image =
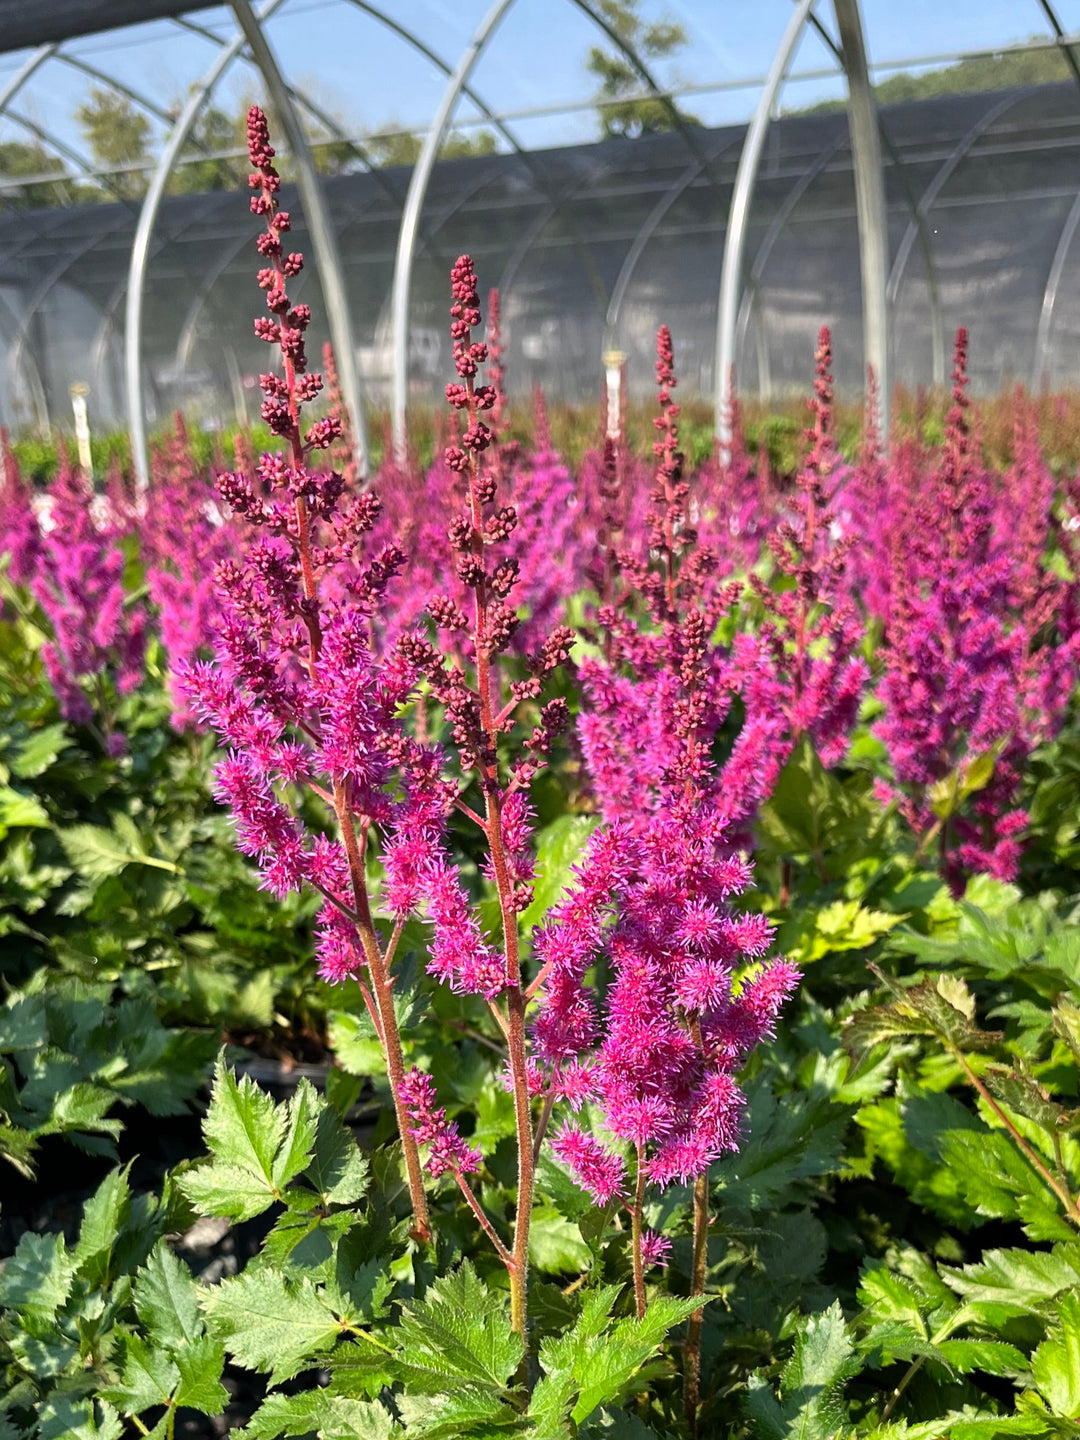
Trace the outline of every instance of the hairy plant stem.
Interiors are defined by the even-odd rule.
[[[460,1171],[454,1170],[454,1177],[466,1201],[483,1229],[490,1239],[500,1258],[510,1270],[513,1266],[513,1256],[502,1241],[481,1206],[471,1186]]]
[[[484,825],[500,907],[506,975],[506,1037],[513,1090],[518,1161],[517,1201],[511,1262],[507,1264],[510,1284],[512,1328],[525,1340],[527,1335],[528,1248],[535,1178],[534,1139],[527,1061],[526,1011],[528,1003],[521,976],[517,910],[506,854],[499,785],[497,744],[500,727],[488,633],[488,588],[483,573],[483,512],[478,488],[479,466],[475,452],[469,452],[469,499],[473,532],[473,552],[483,575],[476,585],[472,640],[474,647],[481,730],[485,752],[480,758],[480,777],[485,803]],[[466,378],[470,421],[475,422],[478,414],[472,375]]]
[[[632,1228],[632,1256],[636,1312],[638,1320],[645,1317],[646,1302],[642,1256],[642,1217],[647,1175],[644,1147],[640,1142],[636,1147],[636,1185],[634,1201],[631,1212]]]
[[[1006,1113],[968,1062],[962,1051],[954,1045],[947,1043],[947,1048],[965,1074],[967,1079],[1005,1128],[1019,1149],[1062,1204],[1067,1219],[1080,1229],[1080,1206],[1065,1184],[1055,1176]]]
[[[701,1343],[704,1307],[700,1307],[689,1317],[685,1350],[684,1393],[684,1409],[691,1436],[696,1437],[698,1433],[698,1411],[700,1392]],[[709,1192],[708,1171],[694,1179],[694,1220],[691,1283],[691,1296],[704,1295],[707,1268],[708,1212]]]
[[[358,917],[357,929],[364,952],[379,1020],[377,1027],[383,1046],[398,1129],[402,1144],[413,1212],[413,1223],[410,1232],[417,1243],[426,1244],[432,1236],[417,1143],[410,1131],[409,1115],[400,1098],[400,1089],[405,1073],[403,1051],[393,1000],[393,982],[371,915],[365,872],[347,787],[339,781],[334,788],[335,808],[347,857]]]
[[[396,1117],[404,1155],[413,1214],[412,1237],[420,1244],[426,1244],[432,1236],[417,1144],[409,1129],[409,1117],[400,1100],[400,1087],[404,1077],[404,1057],[393,1002],[389,956],[384,956],[371,914],[362,846],[358,836],[350,789],[344,781],[334,783],[331,801],[347,858],[356,911],[355,922],[371,980],[370,992],[378,1015],[376,1029],[383,1046]],[[314,681],[323,639],[318,613],[317,577],[313,558],[310,519],[303,495],[295,496],[297,548],[305,604],[303,618],[308,634],[307,668]],[[300,432],[300,405],[296,393],[296,372],[293,358],[281,350],[291,424],[288,436],[294,470],[301,471],[307,457]],[[279,253],[272,254],[272,263],[280,286],[284,291],[286,278]],[[264,189],[265,197],[275,205],[274,194]]]

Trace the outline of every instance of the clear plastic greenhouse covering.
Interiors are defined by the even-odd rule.
[[[501,290],[508,388],[521,394],[539,383],[552,400],[595,401],[605,349],[624,351],[631,394],[650,389],[655,328],[671,325],[683,392],[708,396],[713,391],[718,290],[725,228],[745,128],[695,129],[699,159],[677,133],[542,151],[440,162],[426,197],[414,267],[409,334],[410,403],[435,401],[451,369],[447,328],[447,267],[462,250],[473,254],[483,285]],[[969,326],[974,385],[985,393],[1017,381],[1058,386],[1080,383],[1080,109],[1076,87],[1062,84],[920,101],[881,108],[891,269],[889,284],[893,380],[910,386],[945,380],[953,329]],[[818,325],[832,325],[839,383],[854,390],[864,383],[858,236],[846,114],[838,112],[780,118],[770,128],[752,205],[736,354],[739,390],[771,400],[807,387]],[[124,293],[138,207],[99,205],[0,214],[0,335],[5,350],[0,415],[13,428],[67,416],[71,383],[88,384],[95,424],[122,423]],[[151,247],[143,330],[150,423],[180,406],[202,423],[228,423],[257,411],[256,377],[265,360],[251,325],[261,298],[255,283],[255,226],[244,191],[172,198],[165,201]],[[390,290],[408,170],[387,169],[324,181],[344,263],[364,397],[369,406],[388,404],[391,360]],[[313,335],[327,335],[320,287],[309,269],[295,296],[313,306]],[[291,193],[297,248],[309,249],[307,230]]]

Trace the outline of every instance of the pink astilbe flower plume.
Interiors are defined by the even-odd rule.
[[[92,728],[110,755],[119,756],[128,748],[125,736],[117,729],[116,709],[120,697],[136,689],[142,681],[147,627],[146,606],[124,589],[124,573],[127,562],[124,543],[137,526],[131,505],[121,486],[115,483],[106,495],[98,495],[62,452],[59,473],[33,511],[38,525],[35,538],[25,512],[17,520],[12,546],[14,564],[47,618],[52,635],[41,648],[41,657],[64,717]]]
[[[216,631],[217,601],[216,566],[238,555],[238,528],[227,513],[216,490],[194,462],[182,417],[177,413],[174,434],[155,454],[152,477],[139,527],[149,596],[156,610],[156,624],[172,669],[182,668],[212,651]],[[180,730],[195,719],[186,698],[174,684],[173,725]]]
[[[663,328],[657,340],[660,417],[656,475],[650,495],[650,565],[621,556],[621,572],[634,588],[598,613],[609,642],[609,661],[589,660],[581,665],[587,708],[580,722],[582,746],[605,821],[588,842],[572,891],[553,909],[536,940],[541,1006],[533,1027],[534,1052],[546,1064],[552,1097],[568,1065],[584,1078],[609,1134],[634,1150],[636,1187],[631,1206],[638,1313],[644,1308],[642,1207],[646,1185],[699,1180],[714,1160],[738,1144],[744,1104],[735,1076],[752,1047],[769,1034],[781,1007],[797,983],[797,972],[783,960],[761,963],[771,944],[771,927],[761,916],[739,916],[731,902],[749,884],[750,865],[731,849],[728,827],[745,802],[725,793],[727,774],[711,755],[712,740],[730,701],[731,665],[711,639],[719,609],[738,593],[708,588],[713,556],[698,549],[678,444],[671,339]],[[572,1174],[601,1204],[620,1191],[624,1161],[613,1145],[570,1124],[558,1136],[554,1148]],[[586,987],[587,971],[604,958],[612,978],[601,1000]],[[703,1201],[697,1206],[695,1225],[706,1224]]]
[[[287,284],[302,269],[303,257],[284,248],[291,221],[276,201],[280,185],[262,111],[253,106],[248,121],[253,211],[267,222],[257,246],[266,263],[257,276],[269,313],[255,321],[256,333],[280,352],[281,372],[261,375],[263,418],[286,448],[218,478],[222,498],[255,533],[236,557],[219,560],[215,574],[224,602],[212,664],[195,659],[181,669],[192,706],[230,748],[218,769],[218,791],[234,812],[239,846],[257,860],[265,886],[278,895],[308,885],[324,896],[316,943],[322,977],[337,982],[355,976],[383,1047],[405,1156],[417,1239],[425,1240],[430,1231],[414,1127],[436,1123],[434,1105],[406,1075],[393,997],[395,952],[408,915],[427,908],[435,915],[438,945],[457,947],[452,965],[458,986],[487,994],[496,986],[447,870],[443,831],[457,788],[441,777],[441,755],[409,734],[402,716],[419,674],[407,634],[399,644],[373,649],[372,633],[404,556],[390,539],[370,545],[381,507],[374,493],[351,494],[344,474],[313,469],[313,458],[342,440],[342,418],[333,414],[306,426],[301,412],[321,391],[321,377],[308,372],[304,341],[310,312],[289,300]],[[387,933],[376,924],[367,879],[366,852],[377,835],[386,853]],[[305,792],[328,808],[333,827],[310,830],[303,818]]]
[[[7,429],[0,429],[0,451],[2,455],[2,475],[0,479],[0,559],[6,558],[6,573],[16,586],[28,586],[36,571],[41,547],[41,533],[35,508],[32,485],[26,480],[10,447]]]
[[[455,1123],[446,1119],[445,1108],[435,1105],[435,1088],[431,1076],[415,1068],[405,1073],[401,1087],[402,1100],[411,1118],[410,1132],[417,1143],[428,1148],[427,1167],[435,1178],[448,1172],[458,1176],[479,1171],[482,1163],[479,1150],[469,1145],[461,1136]]]
[[[915,500],[891,517],[892,538],[884,550],[889,599],[879,695],[886,708],[876,732],[886,744],[896,783],[880,787],[918,836],[920,853],[936,840],[940,867],[956,889],[972,871],[984,871],[1006,881],[1016,875],[1027,816],[1018,802],[1023,763],[1031,749],[1057,732],[1076,681],[1078,665],[1077,584],[1040,564],[1053,526],[1052,484],[1019,401],[1013,464],[998,494],[972,439],[968,420],[967,335],[961,328],[956,341],[953,396],[941,458]],[[967,782],[976,764],[992,767],[966,799]]]
[[[843,581],[850,541],[838,536],[834,495],[843,484],[843,473],[835,450],[830,336],[827,327],[821,327],[816,354],[812,428],[806,432],[812,447],[800,470],[789,512],[767,536],[777,573],[794,583],[780,591],[754,573],[749,582],[766,614],[756,637],[742,635],[736,654],[736,671],[747,714],[747,731],[772,736],[762,784],[766,794],[797,739],[808,735],[826,767],[838,763],[846,752],[869,674],[864,660],[856,652],[864,632],[860,617]]]

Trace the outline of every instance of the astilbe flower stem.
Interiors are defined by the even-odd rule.
[[[703,1253],[708,1224],[708,1170],[715,1159],[737,1147],[743,1098],[734,1076],[753,1047],[772,1032],[777,1013],[797,982],[795,969],[782,960],[757,968],[771,941],[771,925],[762,915],[737,913],[730,900],[748,885],[751,865],[736,852],[730,822],[747,814],[748,781],[730,761],[721,768],[712,758],[712,742],[730,704],[731,663],[716,636],[719,617],[734,604],[738,588],[710,586],[715,556],[688,521],[691,497],[679,453],[671,339],[665,329],[658,336],[659,431],[656,474],[648,497],[649,559],[619,555],[624,593],[596,615],[611,640],[605,660],[590,656],[578,665],[586,698],[579,724],[584,757],[605,823],[591,837],[572,892],[552,909],[533,947],[541,963],[541,1011],[532,1029],[536,1053],[549,1068],[550,1082],[575,1109],[586,1096],[598,1102],[607,1130],[638,1157],[633,1197],[627,1201],[624,1157],[571,1122],[551,1142],[555,1155],[600,1205],[620,1197],[630,1212],[635,1306],[643,1310],[645,1261],[662,1253],[655,1237],[647,1243],[640,1219],[646,1184],[695,1183],[694,1254]],[[692,1326],[686,1352],[688,1420],[696,1424],[700,1327]],[[611,975],[601,1014],[585,984],[586,972],[606,953]],[[705,1270],[695,1266],[693,1295],[704,1295]]]
[[[259,278],[268,292],[268,305],[278,322],[262,328],[280,346],[285,380],[283,396],[277,384],[264,384],[268,422],[289,444],[294,471],[302,473],[306,463],[305,443],[301,436],[299,414],[303,399],[298,390],[298,377],[306,368],[302,339],[307,313],[290,310],[285,288],[288,276],[297,272],[302,262],[297,254],[283,261],[281,235],[290,223],[276,208],[279,184],[265,118],[259,107],[252,107],[248,120],[249,151],[256,173],[251,176],[252,187],[260,192],[252,201],[253,210],[267,217],[266,233],[260,248],[270,261],[271,276],[264,269]],[[366,961],[404,1155],[413,1213],[412,1235],[420,1243],[428,1242],[431,1230],[418,1150],[402,1091],[405,1080],[404,1056],[393,1000],[392,979],[371,914],[362,845],[345,777],[338,777],[333,782],[332,803],[346,857],[354,903],[355,921]],[[300,486],[295,496],[296,541],[304,601],[299,609],[308,634],[307,667],[314,684],[323,643],[317,600],[317,586],[308,503]],[[329,426],[325,439],[336,439],[336,426]],[[307,436],[309,445],[325,437],[311,433]]]
[[[506,969],[506,1036],[513,1087],[518,1155],[518,1178],[515,1229],[510,1275],[512,1327],[522,1335],[526,1334],[528,1245],[534,1186],[534,1140],[527,1055],[526,1018],[527,998],[521,977],[516,886],[508,865],[503,808],[498,772],[498,738],[500,730],[492,666],[496,627],[504,623],[504,606],[492,592],[484,561],[486,519],[483,508],[490,502],[490,478],[481,474],[480,457],[490,433],[480,418],[481,408],[491,408],[489,386],[479,395],[475,383],[476,365],[486,359],[486,347],[471,342],[471,331],[480,321],[476,283],[470,258],[462,255],[452,271],[455,354],[464,388],[468,425],[465,433],[469,515],[471,520],[470,549],[473,562],[474,598],[471,637],[474,650],[482,753],[478,755],[485,806],[485,831],[500,908]]]
[[[645,1147],[640,1142],[635,1148],[636,1170],[635,1194],[631,1212],[632,1222],[632,1257],[636,1312],[638,1319],[644,1318],[646,1307],[646,1297],[644,1281],[644,1267],[642,1249],[643,1223],[643,1211],[648,1174]]]

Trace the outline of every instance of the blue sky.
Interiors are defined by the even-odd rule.
[[[358,133],[388,124],[420,128],[436,106],[444,81],[433,65],[347,0],[287,0],[269,27],[270,38],[289,77],[307,86],[348,128]],[[524,110],[585,100],[594,88],[582,61],[599,33],[571,0],[516,0],[475,71],[473,84],[493,109]],[[863,0],[870,55],[877,62],[995,47],[1048,31],[1040,5],[1031,0]],[[707,84],[763,75],[790,12],[790,0],[641,0],[644,17],[677,19],[686,27],[691,43],[675,57],[654,67],[663,84]],[[160,22],[73,42],[71,51],[166,105],[177,100],[211,62],[214,46]],[[453,64],[490,3],[483,0],[381,0],[387,10]],[[51,60],[27,87],[17,106],[72,144],[80,143],[71,115],[91,82],[75,70]],[[522,145],[539,146],[588,140],[595,134],[595,118],[588,110],[522,118],[512,125]],[[694,96],[684,106],[705,123],[718,124],[746,119],[755,99],[750,87]],[[838,80],[813,78],[789,82],[783,102],[794,107],[840,93]],[[222,84],[221,99],[233,105],[258,88],[252,71],[238,65]],[[832,63],[821,41],[810,31],[801,46],[793,71],[815,71]],[[1080,32],[1080,0],[1056,0],[1061,22],[1070,33]],[[234,31],[230,13],[220,9],[195,17],[222,35]],[[0,56],[0,84],[24,56]],[[829,0],[820,0],[819,10],[831,22]],[[15,138],[19,131],[5,122],[3,136]],[[464,101],[459,114],[467,117],[472,108]]]

